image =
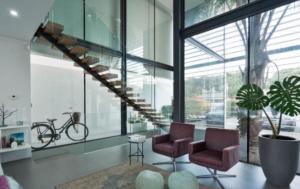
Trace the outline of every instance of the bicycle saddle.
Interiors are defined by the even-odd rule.
[[[57,120],[58,119],[47,119],[48,122],[53,122]]]

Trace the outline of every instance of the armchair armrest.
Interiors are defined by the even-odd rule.
[[[190,155],[195,153],[198,152],[202,151],[206,149],[206,145],[205,141],[198,141],[196,142],[190,143],[189,146],[189,153]]]
[[[192,138],[186,138],[182,139],[179,139],[174,141],[174,144],[175,154],[180,155],[187,154],[188,152],[188,146],[191,141],[192,143]]]
[[[236,164],[239,160],[239,147],[241,146],[237,145],[233,145],[235,146],[230,146],[223,149],[222,158],[223,162],[226,162],[229,166],[230,164],[230,167]]]
[[[165,134],[163,135],[159,135],[152,137],[152,145],[158,144],[166,142],[168,142],[170,138],[170,134]]]

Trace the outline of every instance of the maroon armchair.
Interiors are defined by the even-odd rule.
[[[158,136],[154,136],[152,139],[152,150],[155,152],[172,158],[172,161],[168,162],[163,162],[153,163],[153,165],[172,164],[173,166],[173,170],[176,171],[176,163],[191,163],[189,162],[182,162],[176,161],[176,157],[177,158],[186,154],[188,154],[188,145],[193,141],[194,137],[194,130],[195,126],[190,124],[180,123],[173,122],[171,125],[169,134],[160,135]]]
[[[235,175],[231,175],[217,174],[217,171],[223,171],[223,172],[227,171],[236,164],[239,160],[239,131],[237,130],[222,129],[212,128],[206,128],[205,139],[206,140],[202,141],[196,142],[189,144],[189,158],[191,162],[202,166],[206,167],[210,173],[210,175],[204,175],[196,177],[198,178],[212,178],[216,180],[223,189],[224,187],[218,178],[231,177],[235,177]],[[209,168],[214,169],[213,173]]]

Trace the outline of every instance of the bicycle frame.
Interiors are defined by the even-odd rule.
[[[70,117],[61,127],[57,128],[55,127],[54,122],[50,122],[49,125],[53,130],[55,135],[60,134],[64,132],[68,126],[75,123],[73,119],[72,114],[70,114]],[[58,134],[57,132],[58,130]]]

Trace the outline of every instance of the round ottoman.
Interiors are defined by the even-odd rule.
[[[164,187],[164,181],[163,176],[159,173],[153,171],[147,170],[143,170],[145,171],[140,172],[137,177],[135,183],[136,189],[163,189]]]
[[[192,173],[185,171],[181,171],[179,172],[174,172],[170,175],[168,179],[168,183],[169,189],[199,189],[199,184],[197,179]]]

